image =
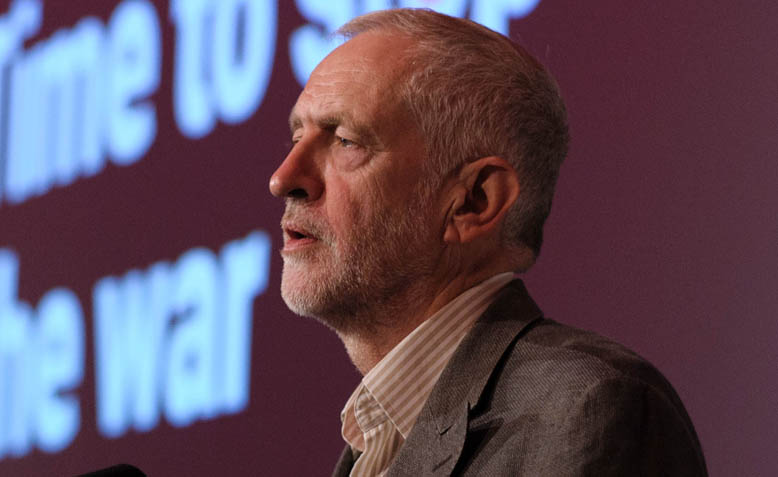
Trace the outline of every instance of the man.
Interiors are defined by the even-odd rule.
[[[513,273],[528,270],[537,257],[558,171],[567,149],[566,113],[555,83],[537,61],[505,37],[473,23],[424,10],[401,9],[374,13],[352,20],[340,30],[348,39],[314,70],[290,115],[293,147],[270,181],[272,194],[285,199],[282,296],[293,312],[320,320],[337,332],[354,364],[364,376],[342,413],[345,448],[334,475],[706,475],[705,464],[694,429],[678,397],[660,374],[635,354],[601,337],[546,320]]]

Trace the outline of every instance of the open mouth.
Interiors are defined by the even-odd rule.
[[[299,232],[294,230],[290,230],[289,229],[288,234],[292,239],[300,239],[307,238],[308,236],[301,232]]]
[[[291,239],[297,240],[309,238],[313,239],[314,237],[306,231],[300,229],[294,228],[286,228],[285,230],[288,237]]]
[[[284,250],[289,250],[311,244],[317,241],[317,239],[314,235],[299,227],[290,225],[285,227],[284,228],[285,239]]]

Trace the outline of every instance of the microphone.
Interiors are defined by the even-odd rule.
[[[146,477],[146,474],[144,473],[136,467],[128,464],[119,464],[110,467],[87,473],[79,475],[78,477]]]

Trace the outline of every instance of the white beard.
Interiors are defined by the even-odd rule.
[[[373,329],[379,325],[391,325],[387,320],[401,320],[401,316],[387,317],[387,312],[397,308],[398,299],[407,307],[419,291],[426,289],[425,284],[434,271],[438,255],[435,248],[441,245],[433,242],[435,234],[431,226],[430,214],[423,211],[426,201],[422,200],[422,194],[415,193],[415,199],[402,210],[385,207],[375,207],[379,212],[370,217],[359,213],[359,207],[352,208],[351,228],[344,237],[336,238],[327,224],[308,219],[303,205],[288,202],[285,217],[303,225],[318,238],[318,242],[310,249],[285,256],[281,290],[284,301],[293,312],[303,316],[314,317],[337,331],[344,332],[360,328]]]

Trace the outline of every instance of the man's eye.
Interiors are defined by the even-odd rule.
[[[356,146],[356,143],[348,139],[338,136],[337,135],[337,139],[340,145],[344,147],[351,147]]]

